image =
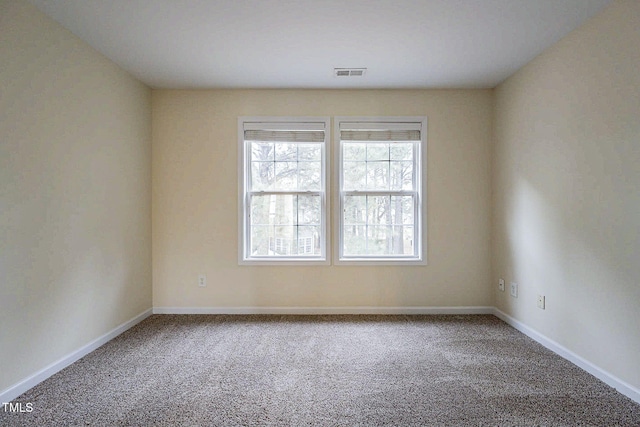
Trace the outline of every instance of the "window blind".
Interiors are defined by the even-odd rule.
[[[340,137],[342,141],[360,141],[365,142],[380,141],[415,142],[421,140],[421,123],[352,123],[344,122],[340,124]]]
[[[324,123],[291,123],[293,124],[278,122],[280,123],[245,123],[244,128],[244,137],[245,141],[275,142],[308,143],[323,143],[325,140],[325,134]]]

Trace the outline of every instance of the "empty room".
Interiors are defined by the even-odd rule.
[[[264,426],[640,426],[640,0],[182,0],[0,0],[0,426]]]

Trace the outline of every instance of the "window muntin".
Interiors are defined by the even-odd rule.
[[[343,256],[365,256],[369,255],[394,256],[415,255],[414,221],[415,201],[413,196],[369,195],[348,195],[344,197],[343,234]]]
[[[321,196],[314,194],[250,194],[250,234],[249,239],[251,256],[257,257],[284,256],[321,256],[320,237],[322,233],[321,223],[322,217]],[[303,241],[307,244],[306,238],[314,244],[311,248],[299,245],[298,241]]]
[[[329,119],[318,121],[272,118],[254,120],[239,118],[239,125],[242,135],[241,139],[243,164],[242,215],[241,262],[252,261],[326,261],[326,138]]]
[[[408,261],[413,262],[422,261],[422,206],[421,175],[424,118],[414,122],[407,122],[403,119],[389,121],[373,119],[344,120],[336,118],[336,134],[340,144],[338,157],[339,173],[339,201],[340,205],[338,239],[338,261]]]

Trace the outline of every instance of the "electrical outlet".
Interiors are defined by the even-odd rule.
[[[545,296],[543,295],[538,295],[537,300],[537,307],[543,310],[545,309]]]
[[[505,283],[504,279],[499,279],[499,283],[498,286],[500,291],[504,292],[505,290]]]
[[[518,296],[518,287],[517,283],[513,282],[511,282],[510,285],[510,295],[515,298],[519,297]]]
[[[202,274],[198,276],[198,286],[201,287],[206,287],[207,283],[206,282],[206,275]]]

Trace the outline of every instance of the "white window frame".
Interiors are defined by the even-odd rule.
[[[240,116],[238,120],[238,169],[239,173],[238,182],[238,228],[239,238],[238,259],[239,265],[325,265],[330,264],[328,237],[328,232],[330,224],[330,201],[328,197],[329,179],[328,180],[329,160],[330,117],[285,117],[263,116]],[[302,191],[252,191],[250,182],[251,160],[251,153],[248,149],[250,142],[245,141],[245,128],[259,128],[264,124],[266,129],[288,129],[292,130],[314,128],[320,125],[324,130],[324,140],[321,144],[321,190],[316,192]],[[249,201],[252,194],[317,194],[321,199],[320,256],[252,256],[249,252],[250,244],[250,205]]]
[[[426,226],[427,222],[426,189],[427,143],[427,117],[421,116],[364,117],[334,116],[334,127],[336,188],[334,192],[334,205],[338,207],[333,214],[333,223],[337,225],[333,233],[334,245],[334,265],[427,265],[427,239]],[[378,128],[388,127],[402,129],[404,124],[419,125],[420,129],[420,141],[414,145],[414,186],[416,201],[414,205],[414,245],[415,251],[413,256],[344,256],[343,251],[343,213],[345,196],[354,194],[363,195],[388,195],[404,195],[405,191],[343,191],[343,144],[341,138],[341,125],[348,123],[356,123]]]

